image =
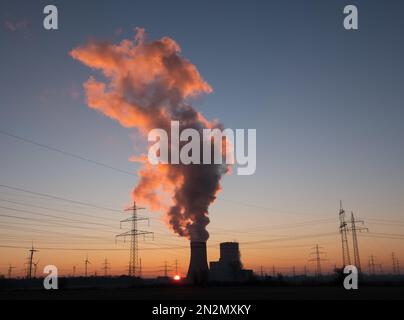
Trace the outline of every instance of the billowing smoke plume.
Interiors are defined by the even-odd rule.
[[[180,122],[180,131],[186,128],[194,128],[200,132],[205,128],[221,128],[220,123],[208,121],[186,101],[201,94],[212,92],[212,88],[203,80],[195,66],[191,62],[180,55],[180,47],[174,40],[168,37],[153,41],[148,41],[145,36],[144,29],[137,29],[134,40],[124,40],[117,44],[93,41],[70,51],[71,56],[91,68],[101,70],[107,82],[101,82],[92,77],[84,84],[88,106],[119,122],[123,127],[136,128],[146,137],[150,129],[161,128],[170,133],[170,126],[172,119]],[[143,155],[134,159],[144,164],[139,172],[140,181],[132,193],[138,204],[145,205],[154,211],[164,212],[165,219],[169,225],[178,235],[187,237],[194,241],[206,241],[209,235],[205,228],[209,222],[208,213],[209,206],[215,199],[217,193],[220,189],[220,179],[229,169],[227,165],[211,164],[166,164],[152,165],[148,163],[146,157]]]

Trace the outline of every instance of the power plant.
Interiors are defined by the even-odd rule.
[[[253,272],[252,270],[246,270],[242,269],[242,264],[240,258],[239,243],[235,242],[228,242],[220,243],[220,257],[219,261],[214,261],[210,262],[210,270],[208,269],[206,242],[199,242],[191,241],[190,246],[191,251],[189,268],[187,276],[188,281],[195,284],[200,284],[208,281],[218,281],[222,282],[231,281],[246,281],[252,278]]]
[[[219,261],[214,261],[210,262],[210,272],[209,279],[212,281],[217,281],[226,282],[234,281],[238,282],[243,281],[247,281],[251,279],[253,275],[253,270],[246,270],[242,269],[242,265],[240,257],[239,244],[238,242],[225,242],[220,244],[220,257]]]

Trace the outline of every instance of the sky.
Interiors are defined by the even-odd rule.
[[[347,31],[342,26],[344,1],[180,1],[52,1],[59,11],[59,31],[47,31],[42,26],[44,6],[49,2],[0,0],[0,244],[0,273],[6,274],[9,263],[16,267],[15,274],[22,273],[30,242],[41,249],[37,254],[39,265],[56,264],[66,274],[76,265],[78,273],[83,272],[86,253],[92,263],[91,270],[100,272],[104,257],[111,263],[111,272],[117,274],[125,272],[128,256],[128,243],[115,242],[115,235],[125,231],[118,223],[128,215],[118,211],[130,204],[132,190],[138,182],[137,172],[139,165],[128,160],[143,151],[145,141],[133,129],[123,128],[117,122],[87,107],[83,84],[92,75],[101,75],[70,57],[69,51],[94,39],[116,43],[124,39],[133,39],[135,27],[144,27],[150,39],[172,38],[181,46],[181,55],[192,62],[213,91],[193,101],[193,106],[208,119],[219,119],[228,128],[257,129],[257,169],[253,176],[225,175],[217,201],[210,208],[208,261],[218,260],[219,242],[239,240],[242,260],[246,268],[271,270],[273,265],[280,271],[289,272],[294,264],[300,270],[309,263],[311,248],[318,243],[327,254],[326,267],[340,264],[341,256],[338,229],[339,200],[343,201],[345,209],[364,221],[370,232],[360,236],[362,262],[365,266],[372,253],[387,272],[391,266],[391,251],[403,258],[404,196],[403,53],[404,4],[400,1],[349,1],[359,9],[359,30]],[[150,218],[150,224],[140,223],[142,229],[155,232],[154,238],[140,239],[140,251],[145,275],[160,274],[165,261],[171,265],[178,259],[181,273],[185,273],[188,265],[188,241],[173,234],[161,220],[160,215],[147,209],[141,213]],[[124,173],[53,151],[8,135],[4,132],[133,173]],[[96,205],[102,209],[44,196],[39,193]],[[53,250],[72,247],[85,250]],[[44,214],[34,216],[26,211]]]

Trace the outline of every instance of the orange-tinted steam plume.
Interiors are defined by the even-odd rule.
[[[106,79],[104,83],[91,76],[84,86],[88,106],[119,122],[124,127],[138,129],[140,133],[146,137],[149,131],[154,128],[163,128],[170,136],[170,126],[172,119],[180,122],[180,131],[186,128],[194,128],[201,133],[204,128],[222,128],[221,124],[207,119],[186,102],[190,99],[212,91],[210,85],[204,81],[196,68],[191,62],[180,55],[180,47],[174,40],[168,37],[152,41],[146,39],[144,29],[138,28],[133,40],[124,40],[117,44],[93,41],[70,51],[71,56],[90,68],[100,70]],[[219,190],[221,177],[230,169],[226,164],[168,164],[150,165],[143,154],[143,165],[139,172],[140,181],[132,193],[138,204],[147,206],[154,211],[164,212],[165,219],[169,225],[178,235],[186,237],[193,241],[206,241],[209,235],[205,228],[209,222],[208,213],[209,205],[214,201]]]

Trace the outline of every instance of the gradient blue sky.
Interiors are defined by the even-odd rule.
[[[195,106],[209,119],[218,118],[229,128],[257,128],[257,170],[254,176],[226,176],[223,181],[223,191],[211,211],[211,227],[230,229],[251,228],[323,218],[336,218],[340,198],[362,218],[375,217],[386,219],[401,219],[404,202],[404,138],[403,109],[404,3],[399,1],[211,1],[51,1],[59,10],[59,31],[47,31],[42,28],[42,9],[49,1],[0,1],[0,129],[18,135],[130,171],[136,171],[136,166],[127,159],[138,150],[136,134],[85,106],[82,84],[93,72],[70,57],[67,52],[91,38],[115,41],[134,36],[134,27],[144,27],[151,39],[169,36],[176,40],[182,48],[182,54],[193,62],[215,92],[195,102]],[[0,135],[0,182],[5,184],[119,208],[131,201],[129,194],[136,182],[136,178],[67,157]],[[343,30],[343,6],[347,4],[357,4],[359,11],[359,31]],[[228,200],[261,206],[267,209],[237,204]],[[7,27],[7,21],[19,26],[13,31]],[[229,240],[243,238],[232,233]],[[402,243],[398,241],[396,250],[402,250]],[[322,226],[316,228],[316,233],[324,230]],[[334,260],[340,259],[336,250]]]

